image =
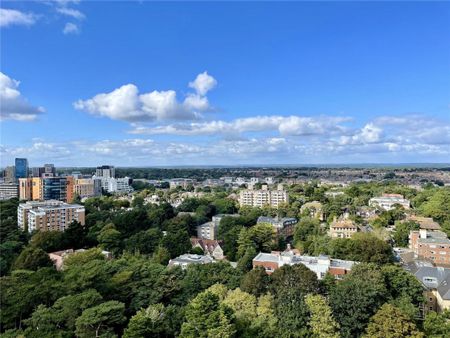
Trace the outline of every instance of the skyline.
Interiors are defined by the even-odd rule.
[[[47,163],[63,166],[94,166],[106,163],[118,166],[151,166],[276,165],[394,163],[448,163],[450,158],[450,54],[449,35],[450,3],[320,3],[203,3],[97,2],[57,1],[48,3],[2,2],[0,24],[2,56],[0,81],[1,109],[1,166],[11,165],[15,157],[28,157],[31,166]]]

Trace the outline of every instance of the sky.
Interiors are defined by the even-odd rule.
[[[59,0],[55,1],[2,1],[0,11],[0,109],[1,115],[0,166],[11,165],[15,157],[27,157],[31,166],[53,163],[57,166],[92,166],[104,164],[123,166],[336,164],[373,163],[450,163],[450,2],[216,2],[82,1]]]

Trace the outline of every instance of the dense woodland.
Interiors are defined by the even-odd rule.
[[[291,203],[279,209],[239,208],[234,200],[228,198],[229,191],[213,191],[200,198],[186,199],[176,210],[168,203],[144,204],[144,197],[155,192],[144,188],[130,202],[107,196],[85,200],[86,226],[74,222],[64,233],[52,232],[22,233],[17,227],[16,216],[18,200],[0,201],[1,237],[0,277],[1,309],[0,321],[2,337],[282,337],[448,337],[450,333],[450,313],[432,313],[423,318],[418,307],[423,300],[421,284],[394,261],[392,246],[406,246],[409,230],[418,227],[415,223],[405,221],[405,211],[400,208],[380,213],[371,224],[374,232],[358,234],[351,239],[331,239],[326,234],[329,222],[347,212],[358,224],[366,222],[356,213],[372,197],[384,192],[402,194],[411,200],[414,208],[421,215],[432,217],[450,235],[450,188],[427,185],[421,192],[395,183],[356,183],[344,189],[345,194],[330,198],[325,193],[331,188],[312,183],[289,186]],[[269,276],[261,269],[252,269],[252,260],[259,251],[285,250],[287,239],[276,238],[270,225],[255,223],[259,215],[295,216],[300,220],[296,227],[292,244],[307,255],[329,254],[333,257],[361,262],[340,282],[329,276],[318,282],[315,274],[302,265],[284,266]],[[195,227],[218,213],[239,213],[240,217],[224,217],[219,228],[219,238],[224,240],[224,250],[229,260],[238,263],[234,269],[228,262],[190,266],[185,270],[166,267],[169,259],[191,251],[190,237],[195,235]],[[88,248],[67,258],[62,271],[57,272],[47,254],[54,250]],[[302,204],[319,200],[323,205],[326,222],[321,222],[300,211]],[[114,259],[106,260],[100,250],[112,251]],[[158,191],[163,199],[178,191]],[[385,228],[396,224],[396,229],[391,237]]]

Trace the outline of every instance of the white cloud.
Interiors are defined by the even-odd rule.
[[[203,112],[210,111],[211,107],[206,97],[195,94],[188,94],[185,99],[181,102],[177,100],[177,96],[175,90],[159,91],[155,90],[151,92],[140,94],[136,85],[132,84],[126,84],[108,93],[97,94],[93,98],[85,100],[79,100],[74,103],[74,107],[79,110],[83,110],[92,114],[111,118],[116,120],[135,121],[170,120],[190,120],[199,118]]]
[[[63,29],[63,33],[67,35],[68,34],[76,34],[80,33],[80,29],[78,25],[74,23],[69,22],[67,23],[66,23]]]
[[[383,130],[379,127],[372,123],[368,123],[362,128],[353,135],[348,137],[347,135],[341,136],[341,144],[345,145],[350,144],[358,144],[377,143],[381,141]]]
[[[30,13],[25,13],[17,10],[0,8],[0,27],[6,27],[14,25],[21,25],[28,26],[32,25],[36,22],[37,18],[36,14]]]
[[[0,109],[0,120],[6,120],[31,121],[37,118],[37,116],[45,111],[43,107],[35,107],[29,104],[25,98],[21,94],[18,89],[20,82],[15,80],[0,72],[0,98],[1,102]]]
[[[343,117],[321,116],[317,117],[281,116],[274,115],[272,116],[258,116],[238,119],[228,122],[222,121],[195,122],[187,124],[174,124],[152,127],[137,126],[129,133],[136,134],[166,134],[192,136],[201,135],[238,135],[248,132],[264,132],[277,131],[282,136],[304,136],[341,134],[348,129],[340,123],[349,121],[349,118]]]
[[[198,74],[195,80],[189,83],[189,87],[195,89],[197,93],[198,94],[202,96],[206,95],[208,91],[212,90],[217,84],[217,83],[216,79],[208,74],[206,70],[205,72]]]
[[[64,7],[59,7],[55,9],[57,10],[56,11],[61,14],[64,15],[74,18],[74,19],[81,20],[85,19],[85,15],[80,11],[72,8]]]

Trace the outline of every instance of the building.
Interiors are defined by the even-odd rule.
[[[66,249],[68,250],[64,250],[53,252],[48,254],[50,259],[52,260],[55,266],[56,270],[60,271],[63,270],[64,266],[64,260],[71,255],[85,251],[85,249],[80,249],[76,250],[70,249]],[[112,254],[111,252],[102,250],[102,254],[104,255],[105,259],[110,259],[112,258]]]
[[[445,233],[441,231],[430,231],[425,229],[421,229],[418,231],[411,231],[409,237],[409,246],[414,252],[416,258],[427,260],[438,266],[450,266],[450,241]]]
[[[406,219],[408,221],[413,221],[419,224],[420,228],[420,229],[431,230],[429,231],[441,230],[441,229],[440,225],[431,218],[412,215],[411,216],[407,216]]]
[[[0,200],[7,200],[13,198],[17,198],[18,196],[18,184],[12,183],[0,183]]]
[[[16,183],[17,181],[15,175],[15,167],[13,166],[7,166],[3,172],[3,176],[5,184],[6,183]]]
[[[339,220],[335,220],[331,223],[330,228],[330,237],[335,238],[351,238],[354,234],[358,232],[359,230],[358,226],[351,220],[349,219],[341,219]]]
[[[288,193],[284,190],[282,185],[280,184],[276,190],[269,190],[267,185],[263,185],[262,189],[258,190],[250,189],[246,189],[241,191],[239,197],[239,202],[241,206],[245,206],[260,207],[269,206],[277,208],[282,204],[289,203]]]
[[[32,178],[23,178],[19,179],[19,199],[22,200],[32,200]]]
[[[423,315],[431,311],[441,312],[450,309],[450,269],[441,267],[435,267],[431,264],[427,262],[418,261],[414,261],[403,266],[404,268],[415,276],[417,280],[421,283],[424,288],[424,297],[425,301],[422,309]]]
[[[295,226],[298,222],[296,218],[277,218],[279,217],[274,218],[270,217],[260,216],[257,220],[257,224],[262,223],[267,223],[272,225],[274,229],[277,233],[277,235],[286,237],[293,236],[295,228]]]
[[[181,188],[185,189],[189,186],[193,186],[196,182],[194,179],[182,178],[176,178],[169,180],[169,187],[172,189],[174,189],[178,187],[183,187]]]
[[[410,201],[404,198],[403,195],[397,194],[384,194],[380,197],[375,197],[370,199],[369,202],[369,206],[374,207],[379,207],[385,210],[389,210],[394,209],[395,205],[399,205],[406,209],[410,209]]]
[[[240,215],[236,214],[218,214],[213,216],[211,221],[197,226],[197,237],[201,239],[205,239],[214,240],[217,238],[218,231],[221,220],[225,217],[237,217]]]
[[[310,217],[320,219],[318,220],[324,221],[323,204],[317,201],[314,201],[303,204],[300,209],[300,210],[302,214],[307,212]]]
[[[100,196],[102,187],[100,179],[96,179],[88,178],[90,179],[78,178],[80,179],[75,179],[73,189],[73,193],[81,198],[91,197],[96,196]]]
[[[214,258],[210,257],[210,256],[191,254],[184,254],[180,256],[170,260],[168,266],[170,267],[175,266],[179,266],[183,269],[186,269],[189,265],[194,264],[204,264],[215,263]]]
[[[68,197],[70,197],[72,193],[68,193],[68,186],[70,186],[69,178],[65,177],[44,177],[40,179],[40,183],[42,187],[42,195],[40,200],[56,200],[68,202]],[[34,195],[33,198],[35,200]]]
[[[25,158],[16,158],[15,161],[15,181],[17,182],[19,178],[27,178],[28,176],[28,160]]]
[[[191,242],[192,248],[199,248],[203,250],[204,254],[205,255],[210,256],[217,260],[221,260],[225,258],[223,250],[221,246],[223,243],[222,241],[197,238],[191,238]]]
[[[65,231],[73,221],[77,221],[83,225],[85,224],[85,210],[83,206],[74,204],[69,204],[55,200],[50,200],[48,201],[39,202],[33,201],[19,204],[17,212],[18,218],[18,226],[23,230],[27,229],[29,233],[36,230],[43,231]]]
[[[44,164],[44,169],[43,174],[47,176],[45,177],[49,177],[56,176],[56,169],[54,165],[55,164]]]
[[[101,178],[115,178],[115,170],[114,166],[107,165],[103,165],[96,168],[95,176]]]
[[[45,168],[43,167],[32,167],[31,170],[31,177],[42,177],[42,175],[45,171]]]
[[[285,265],[289,265],[302,264],[315,273],[316,273],[318,280],[323,279],[328,272],[337,279],[341,279],[345,275],[349,273],[356,262],[336,259],[333,259],[327,256],[323,255],[317,257],[311,256],[303,256],[296,253],[297,252],[288,248],[285,252],[259,253],[253,260],[253,268],[259,267],[263,267],[268,274],[272,274],[277,269]]]
[[[131,192],[133,190],[131,186],[130,185],[130,179],[127,177],[122,178],[106,177],[101,177],[101,188],[107,192],[110,193],[119,194],[123,194]],[[98,179],[98,177],[93,175],[93,179]]]

